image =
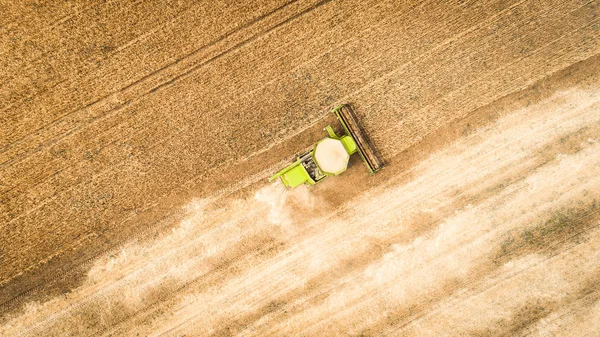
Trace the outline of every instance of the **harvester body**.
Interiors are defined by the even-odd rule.
[[[279,177],[286,187],[296,187],[302,184],[311,186],[321,181],[326,177],[339,175],[346,170],[350,155],[358,152],[372,175],[383,167],[383,163],[376,153],[365,133],[358,123],[357,119],[349,105],[341,105],[333,110],[346,134],[338,136],[331,125],[325,128],[329,136],[318,141],[312,149],[298,156],[294,162],[276,174],[269,178],[269,182]]]

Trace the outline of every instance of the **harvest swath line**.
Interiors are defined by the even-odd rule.
[[[226,39],[234,34],[242,31],[260,21],[280,11],[286,7],[301,0],[291,0],[285,4],[265,14],[259,16],[249,21],[235,30],[227,32],[211,42],[176,60],[168,64],[163,66],[156,70],[115,91],[108,93],[93,101],[88,103],[82,107],[78,108],[67,113],[26,135],[1,148],[0,151],[4,152],[9,147],[16,143],[21,141],[34,133],[45,129],[70,115],[78,112],[96,104],[107,98],[130,88],[179,63],[209,48]],[[328,2],[332,0],[323,0]]]
[[[266,35],[284,25],[308,13],[313,10],[326,4],[334,0],[322,0],[310,7],[305,9],[304,10],[265,30],[247,39],[240,42],[220,53],[204,61],[167,81],[160,84],[154,88],[150,89],[150,93],[155,92],[166,86],[170,85],[180,79],[185,78],[190,74],[203,66],[216,60],[254,41],[260,37]]]
[[[166,26],[173,23],[183,13],[193,6],[189,6],[184,9],[174,14],[173,18],[157,27],[139,35],[122,44],[122,45],[106,54],[102,59],[105,60],[114,55],[115,55],[131,46],[136,42],[144,40],[150,36],[161,30]],[[13,107],[18,105],[18,107],[22,106],[25,101],[32,99],[55,88],[68,80],[64,79],[50,86],[18,100],[1,109],[5,112]],[[33,67],[35,62],[48,55],[45,53],[40,56],[29,61],[25,67],[25,70],[29,70]],[[91,6],[80,12],[64,20],[65,21],[72,17],[83,13],[90,9],[91,9],[102,3],[98,3],[98,4]],[[74,68],[74,71],[85,69],[87,68],[85,64]],[[43,32],[50,30],[55,27],[51,26],[43,30]],[[7,78],[6,82],[8,82],[16,77],[14,76]],[[39,129],[34,131],[35,132],[44,128],[47,126],[43,126]],[[91,72],[84,72],[85,76]],[[24,138],[30,135],[29,133],[22,138]],[[17,142],[23,139],[21,139],[14,141]],[[7,145],[8,146],[12,145],[12,143]],[[126,10],[125,8],[120,11]],[[34,36],[35,38],[39,36]]]
[[[456,93],[462,92],[467,88],[486,79],[491,78],[507,68],[541,52],[547,47],[567,37],[569,37],[580,30],[591,26],[600,21],[600,19],[594,19],[584,26],[570,31],[556,38],[537,48],[530,53],[509,63],[491,71],[487,74],[459,87],[456,89],[437,99],[433,102],[424,106],[418,111],[424,111],[433,106],[441,102],[443,102],[446,97],[451,96]],[[391,75],[399,69],[396,69],[376,80],[377,81],[382,81],[383,77],[387,77]],[[523,87],[526,87],[537,80],[535,79],[523,85]],[[515,91],[510,91],[503,94],[499,94],[500,97],[508,95]],[[387,134],[387,130],[383,130],[382,134]],[[572,11],[580,10],[583,7],[580,7]],[[376,81],[372,81],[369,85],[374,83]],[[591,56],[586,59],[592,58]]]
[[[488,24],[501,17],[500,15],[513,9],[523,4],[527,0],[521,0],[516,3],[483,21],[464,30],[443,41],[421,55],[393,69],[368,83],[344,97],[341,101],[344,101],[360,92],[381,82],[397,72],[406,68],[411,65],[418,63],[418,61],[424,61],[434,56],[437,50],[459,40],[462,37],[474,31],[475,29],[480,28]],[[461,90],[455,90],[441,97],[451,96],[451,94]],[[521,59],[525,59],[529,54],[526,56]],[[425,106],[432,105],[429,104]],[[573,31],[579,30],[577,29]]]

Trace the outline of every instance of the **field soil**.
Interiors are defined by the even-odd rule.
[[[600,1],[463,1],[295,0],[226,1],[51,1],[0,1],[0,336],[600,336]],[[358,155],[351,156],[348,172],[313,186],[286,190],[280,182],[266,179],[327,134],[322,128],[337,121],[330,110],[341,103],[350,103],[387,166],[372,176]]]

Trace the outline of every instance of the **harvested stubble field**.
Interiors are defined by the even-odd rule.
[[[0,1],[0,335],[9,336],[600,336],[600,1],[437,1],[321,0],[201,1]],[[285,191],[280,183],[268,184],[266,179],[325,134],[322,128],[333,121],[330,108],[351,101],[388,167],[371,177],[358,157],[347,172],[313,187]]]

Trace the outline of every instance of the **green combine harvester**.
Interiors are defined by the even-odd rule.
[[[332,111],[336,116],[345,131],[344,135],[340,136],[336,134],[332,126],[325,127],[329,136],[318,141],[311,150],[298,156],[296,161],[268,179],[270,182],[279,177],[286,187],[296,187],[302,184],[311,186],[321,181],[328,176],[337,176],[346,170],[350,155],[358,152],[366,164],[369,171],[372,174],[378,171],[384,166],[383,162],[378,156],[374,148],[359,124],[355,115],[350,106],[345,104],[338,107]]]

